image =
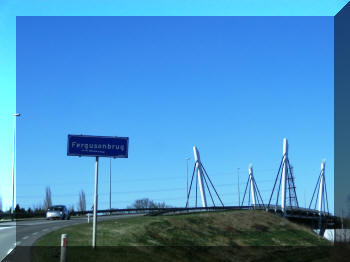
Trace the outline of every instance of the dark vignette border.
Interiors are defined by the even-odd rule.
[[[334,160],[335,164],[334,177],[334,211],[336,216],[343,217],[350,217],[350,175],[347,170],[348,156],[350,157],[350,108],[348,100],[350,101],[350,2],[334,17],[334,153],[335,151]],[[225,261],[245,261],[247,255],[266,253],[266,249],[272,251],[267,258],[258,261],[286,261],[284,258],[290,257],[290,261],[312,261],[325,258],[325,255],[334,257],[338,261],[346,261],[346,256],[344,252],[348,253],[348,248],[337,250],[337,248],[327,247],[230,247],[195,247],[99,247],[96,253],[95,261],[102,259],[105,261],[115,261],[116,256],[106,257],[104,251],[107,249],[116,255],[123,254],[125,259],[119,261],[136,261],[138,255],[142,255],[143,261],[161,261],[166,257],[165,254],[173,254],[171,261],[213,261],[213,254],[224,254]],[[35,253],[39,251],[41,254],[43,247],[18,247],[12,255],[15,256],[20,253],[28,255],[32,254],[35,260]],[[74,247],[69,251],[79,256],[72,260],[79,258],[84,260],[84,255],[89,253],[90,248],[86,247]],[[56,253],[55,257],[59,260],[59,247],[44,247],[51,253]],[[31,259],[26,256],[16,260],[10,261],[26,261],[22,259]],[[350,226],[345,221],[344,228],[350,228]]]
[[[348,261],[347,255],[350,250],[348,247],[314,246],[258,246],[160,246],[131,246],[109,247],[98,247],[95,251],[90,247],[71,247],[67,248],[67,261],[101,261],[105,262],[116,261],[146,261],[173,261],[171,262],[180,261],[203,261],[207,262],[216,261],[257,261],[261,262],[284,261],[302,262],[311,261]],[[60,247],[49,246],[45,247],[33,246],[35,247],[18,247],[7,259],[12,262],[20,262],[24,261],[41,262],[60,261]]]
[[[334,18],[334,159],[335,164],[334,177],[334,211],[336,216],[344,218],[350,218],[350,172],[349,168],[350,158],[350,1]],[[344,220],[343,227],[350,229],[350,224]],[[336,239],[340,240],[342,234],[335,233]]]

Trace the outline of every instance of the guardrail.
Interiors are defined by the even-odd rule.
[[[256,205],[254,206],[222,206],[200,207],[181,207],[159,208],[138,208],[116,209],[110,209],[98,210],[97,213],[102,214],[100,213],[111,214],[122,214],[145,213],[156,213],[160,212],[164,213],[179,212],[184,212],[197,211],[195,212],[204,211],[235,210],[263,210],[271,212],[282,213],[282,210],[280,206],[274,206],[270,205],[269,207],[264,205]],[[320,212],[317,210],[303,208],[293,207],[289,207],[285,210],[287,215],[296,214],[305,214],[309,216],[334,216],[327,212]],[[76,211],[71,215],[79,215],[92,214],[94,210],[90,210],[86,211]]]
[[[168,214],[175,213],[182,213],[203,212],[214,211],[237,210],[262,210],[280,215],[285,215],[285,217],[295,221],[315,221],[321,218],[326,220],[330,224],[339,225],[340,218],[336,217],[330,213],[326,212],[319,212],[318,210],[296,207],[290,207],[286,208],[286,212],[284,213],[279,205],[272,205],[268,206],[264,205],[257,205],[253,206],[223,206],[199,207],[176,207],[154,208],[137,208],[115,209],[105,209],[96,211],[98,214],[111,215],[145,214],[151,216]],[[19,219],[34,218],[45,218],[45,211],[31,216],[20,216],[19,212],[15,217],[17,221]],[[89,210],[87,211],[79,211],[71,212],[71,216],[80,216],[93,213],[93,210]],[[11,215],[7,217],[11,219]]]

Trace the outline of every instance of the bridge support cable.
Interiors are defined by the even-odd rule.
[[[209,193],[210,197],[212,201],[213,206],[215,207],[215,204],[211,193],[207,182],[206,179],[206,178],[207,177],[203,176],[204,181],[207,189]]]
[[[196,179],[196,190],[195,203],[195,207],[197,207],[198,195],[197,190],[198,192],[198,179]]]
[[[204,173],[208,179],[210,183],[216,194],[216,195],[218,198],[222,206],[224,207],[224,205],[218,193],[217,192],[217,191],[210,178],[206,170],[202,164],[201,165],[204,171]]]
[[[246,184],[244,193],[242,202],[241,207],[243,205],[245,198],[248,186],[249,182],[249,178],[248,176],[247,183]]]
[[[254,209],[257,206],[264,206],[263,200],[262,198],[256,182],[253,173],[253,168],[251,164],[248,169],[249,174],[245,189],[241,206],[243,206],[246,194],[248,193],[248,206],[253,206]],[[248,190],[248,185],[249,185],[249,189]],[[251,203],[252,200],[252,205]]]
[[[188,207],[190,194],[192,186],[194,176],[196,169],[195,171],[196,167],[195,165],[194,167],[191,179],[189,191],[187,193],[186,208]]]
[[[189,200],[191,192],[194,177],[197,175],[196,184],[196,192],[195,205],[197,208],[197,190],[198,186],[201,194],[202,206],[203,208],[207,208],[206,193],[209,193],[210,198],[214,207],[216,207],[215,201],[212,193],[211,188],[213,189],[219,201],[224,208],[224,205],[218,193],[209,176],[202,163],[201,162],[198,149],[195,147],[193,147],[194,154],[195,158],[195,162],[191,180],[189,191],[187,195],[186,208],[190,207],[189,206]]]
[[[281,185],[282,179],[282,174],[280,177],[278,190],[276,199],[275,208],[275,212],[277,207],[278,206],[278,202],[279,198]]]
[[[315,193],[317,190],[318,189],[321,175],[321,171],[320,174],[318,177],[318,179],[314,190],[313,193],[309,206],[309,209],[311,209],[311,206],[313,202],[313,200]]]
[[[289,205],[293,207],[299,207],[297,196],[296,192],[295,179],[293,172],[293,167],[290,163],[288,158],[287,157],[287,162],[290,176],[289,174],[288,179],[288,190],[290,194],[289,195]]]
[[[258,203],[259,205],[263,205],[264,208],[265,206],[265,205],[262,198],[259,190],[257,185],[255,181],[255,177],[254,179],[254,180],[255,188],[256,188],[258,195],[258,199],[257,197]],[[259,200],[260,198],[261,202],[260,204]]]
[[[248,196],[248,206],[250,206],[251,195],[249,193]],[[240,205],[243,206],[243,204]],[[250,190],[249,189],[249,191],[250,191]]]
[[[326,199],[324,200],[326,200],[327,208],[327,213],[329,213],[328,200],[327,189],[326,184],[326,180],[324,180],[325,194]]]
[[[271,200],[275,189],[276,183],[277,183],[280,171],[283,161],[283,157],[282,156],[282,160],[281,160],[279,168],[277,174],[274,184],[271,195],[270,196],[269,202],[268,205],[268,209],[270,206]]]

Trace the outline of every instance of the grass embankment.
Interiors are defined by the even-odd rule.
[[[314,234],[310,229],[290,222],[277,216],[261,211],[228,211],[166,216],[128,218],[102,222],[98,224],[97,244],[98,248],[94,251],[90,248],[91,244],[92,224],[83,224],[62,229],[52,232],[37,241],[33,250],[34,261],[59,261],[60,234],[68,234],[68,255],[69,261],[211,261],[215,260],[230,261],[247,261],[251,260],[268,261],[274,260],[289,261],[311,261],[316,258],[320,259],[326,256],[325,250],[330,243]]]

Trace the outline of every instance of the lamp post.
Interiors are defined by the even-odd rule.
[[[13,151],[12,168],[12,201],[11,218],[12,222],[14,218],[14,217],[15,199],[14,201],[15,191],[15,176],[14,172],[15,162],[15,133],[16,121],[14,122],[13,131]],[[17,117],[21,116],[20,115],[19,113],[14,113],[16,114],[12,114],[12,116]]]
[[[239,202],[238,200],[238,206],[240,206],[240,193],[239,182],[240,184],[239,179],[239,172],[240,168],[238,166],[237,170],[238,182],[238,198]]]
[[[187,185],[186,198],[187,200],[188,194],[188,162],[190,159],[190,157],[188,157],[187,159],[186,157],[187,169]]]

